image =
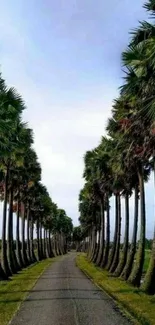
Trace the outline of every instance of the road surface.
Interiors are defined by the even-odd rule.
[[[70,253],[69,255],[62,257],[56,262],[51,265],[44,273],[38,281],[23,304],[11,323],[11,325],[120,325],[132,325],[125,317],[123,317],[116,307],[114,302],[103,292],[98,288],[76,267],[75,262],[76,254]]]

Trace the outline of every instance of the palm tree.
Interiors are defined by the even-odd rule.
[[[14,273],[20,269],[20,267],[17,261],[16,255],[14,250],[13,239],[13,203],[15,187],[15,183],[14,178],[16,179],[16,168],[23,165],[24,162],[23,155],[25,151],[31,145],[32,141],[31,130],[26,128],[24,124],[18,121],[16,122],[14,126],[14,134],[12,137],[12,143],[15,142],[16,144],[14,148],[12,148],[12,157],[10,157],[10,169],[9,180],[10,184],[9,195],[9,205],[8,226],[8,246],[7,244],[8,258],[9,266],[12,273]]]
[[[14,152],[18,146],[18,142],[19,141],[15,142],[14,130],[20,118],[21,113],[25,107],[21,98],[13,88],[8,90],[5,88],[0,91],[0,98],[1,106],[0,113],[1,119],[6,123],[6,129],[3,129],[3,133],[1,133],[1,142],[3,141],[4,145],[3,146],[3,151],[1,161],[1,165],[3,166],[4,174],[4,200],[3,213],[2,236],[2,250],[1,254],[2,256],[1,261],[2,259],[2,265],[3,269],[7,276],[11,275],[11,271],[9,268],[6,251],[6,229],[7,213],[8,191],[9,176],[10,168],[13,159],[14,160]],[[9,133],[7,132],[9,128]]]
[[[16,273],[17,272],[19,268],[17,264],[16,266],[16,261],[14,257],[13,239],[13,186],[11,183],[11,186],[9,196],[9,205],[8,222],[8,231],[7,248],[7,252],[9,268],[10,269],[12,274]]]
[[[120,96],[114,103],[112,110],[112,117],[109,121],[107,129],[108,133],[108,140],[112,145],[106,158],[107,149],[103,144],[86,154],[84,175],[86,183],[89,188],[89,195],[87,201],[81,201],[80,218],[85,225],[89,226],[89,252],[88,256],[90,260],[97,262],[98,265],[104,266],[116,276],[120,276],[131,283],[136,286],[140,285],[144,262],[145,246],[145,226],[146,222],[145,201],[145,183],[148,179],[152,168],[155,172],[155,153],[154,149],[155,133],[154,94],[155,90],[154,86],[155,56],[155,25],[148,22],[141,22],[139,27],[132,32],[132,39],[127,49],[122,55],[122,60],[125,67],[125,84],[121,87]],[[106,247],[103,234],[104,232],[103,211],[107,209],[107,245],[109,248],[109,204],[106,205],[106,201],[112,194],[115,194],[115,218],[116,222],[115,227],[113,244],[110,253],[108,248],[108,256],[105,263],[105,257]],[[150,263],[142,287],[144,291],[151,294],[155,293],[155,233],[154,238]],[[133,235],[130,251],[128,255],[129,229],[129,197],[133,190],[135,193],[135,205]],[[120,199],[123,194],[125,197],[126,216],[124,242],[121,259],[119,259],[120,251],[120,232],[121,228]],[[102,200],[101,208],[101,213],[97,219],[96,211],[89,225],[90,212],[88,208],[94,202],[98,206]],[[138,214],[139,200],[140,202],[140,237],[135,264],[134,261],[136,249]],[[155,4],[154,0],[149,0],[144,6],[155,18]],[[99,232],[99,251],[94,243],[96,242],[96,233],[101,222],[102,228]]]
[[[154,110],[154,44],[155,26],[151,24],[146,22],[142,22],[139,27],[135,32],[132,43],[132,48],[130,47],[127,52],[126,51],[123,55],[124,62],[130,67],[131,65],[135,75],[135,81],[133,84],[134,87],[136,81],[137,85],[138,93],[142,99],[142,108],[140,112],[140,116],[147,121],[148,126],[146,127],[151,130],[151,135],[154,134],[154,117],[155,119]],[[154,285],[153,285],[155,278],[155,268],[154,241],[153,244],[151,258],[150,263],[142,288],[144,291],[151,294],[155,292]],[[154,0],[149,0],[144,6],[154,17],[155,11]],[[131,83],[128,82],[125,91],[129,93],[131,92]],[[154,158],[154,150],[152,150],[152,154]],[[141,54],[140,51],[140,46],[141,48]],[[139,73],[136,72],[139,71]]]
[[[53,256],[51,241],[51,235],[54,228],[57,238],[57,253],[65,254],[67,250],[67,241],[72,231],[72,224],[71,220],[62,209],[58,211],[57,205],[53,203],[45,186],[40,183],[41,179],[41,168],[35,152],[32,148],[33,140],[32,130],[28,128],[27,124],[22,122],[22,113],[25,108],[24,102],[21,97],[14,88],[8,89],[0,75],[0,153],[0,199],[4,201],[3,208],[2,233],[2,250],[1,255],[2,267],[0,263],[0,279],[8,279],[9,276],[32,263],[36,261],[34,250],[33,235],[35,222],[37,225],[38,258],[40,259]],[[15,250],[13,231],[13,213],[16,213],[16,248]],[[44,231],[44,251],[43,253],[42,230]],[[56,221],[56,228],[53,227],[53,217]],[[20,217],[21,219],[21,244],[20,241]],[[27,239],[25,237],[25,229],[26,227]],[[7,241],[6,238],[6,230],[7,232]],[[7,206],[9,207],[7,214]]]
[[[98,250],[96,253],[96,240],[97,230],[100,230],[99,223],[100,223],[100,219],[99,208],[98,204],[95,202],[93,188],[90,183],[86,182],[83,188],[80,192],[79,197],[79,209],[80,215],[79,220],[82,225],[83,229],[85,229],[85,234],[89,233],[89,238],[88,257],[89,259],[94,261],[97,257],[98,253]],[[94,229],[95,231],[95,237],[94,234]]]
[[[101,142],[99,146],[91,152],[87,152],[85,158],[85,167],[84,176],[87,182],[91,184],[93,191],[94,199],[100,207],[100,213],[99,220],[100,226],[99,231],[98,250],[94,256],[93,260],[97,265],[101,265],[103,261],[105,254],[104,252],[105,248],[105,221],[106,199],[107,195],[106,193],[110,192],[110,185],[109,180],[110,182],[111,173],[109,163],[109,152],[112,148],[112,143],[108,138],[103,137]],[[109,220],[108,218],[107,226],[107,232],[109,232]],[[108,250],[110,249],[106,250],[106,254],[110,251]],[[108,233],[107,238],[110,237]],[[108,243],[107,247],[110,245]],[[108,241],[109,243],[109,238]],[[108,217],[109,218],[109,214]]]

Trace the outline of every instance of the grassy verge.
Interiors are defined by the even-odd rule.
[[[102,288],[122,306],[131,315],[141,324],[146,325],[155,325],[155,296],[148,296],[139,290],[132,287],[123,281],[117,278],[113,278],[108,275],[108,272],[97,267],[92,263],[88,262],[87,258],[86,258],[85,254],[81,254],[77,256],[77,266],[91,278],[95,284],[99,285]]]
[[[22,271],[18,274],[13,276],[10,281],[4,281],[0,282],[0,325],[6,325],[12,318],[15,312],[19,307],[21,303],[25,298],[36,282],[37,280],[45,269],[49,266],[54,259],[47,259],[32,266]]]

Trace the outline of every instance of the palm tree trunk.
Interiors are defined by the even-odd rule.
[[[60,256],[59,255],[57,244],[57,234],[56,232],[54,237],[55,241],[55,248],[56,256]]]
[[[64,244],[65,250],[65,254],[69,253],[68,252],[68,240],[66,236],[65,235],[64,241],[65,239]],[[86,252],[86,251],[85,250],[85,252]]]
[[[0,262],[0,281],[5,280],[3,281],[8,280],[8,278],[4,272],[2,268],[2,267]]]
[[[54,254],[52,249],[51,238],[51,234],[49,229],[48,235],[49,249],[49,256],[50,258],[54,257]]]
[[[47,230],[45,230],[45,250],[46,258],[49,258],[49,245],[47,233]]]
[[[141,166],[141,168],[138,172],[139,183],[140,193],[140,214],[141,224],[140,235],[139,246],[138,248],[136,261],[132,271],[128,280],[129,283],[135,286],[139,287],[140,285],[143,269],[145,254],[145,232],[146,222],[145,203],[145,191],[144,184],[143,169]]]
[[[108,270],[110,270],[112,264],[114,259],[116,247],[117,240],[118,224],[118,194],[116,194],[115,197],[115,229],[113,242],[112,247],[110,251],[109,258],[106,268]]]
[[[59,255],[62,255],[61,251],[60,242],[60,234],[58,232],[57,237],[57,242]]]
[[[60,233],[59,236],[59,246],[60,254],[63,255],[64,254],[63,250],[63,246],[62,233]]]
[[[58,255],[61,255],[59,245],[59,234],[57,232],[56,237],[57,241],[56,239],[57,246],[57,251]]]
[[[94,245],[94,241],[95,229],[94,225],[92,225],[91,238],[91,243],[90,250],[89,259],[91,262],[92,258],[93,251]]]
[[[118,220],[117,235],[116,248],[113,262],[111,266],[110,271],[112,274],[116,269],[117,267],[119,262],[120,248],[120,243],[121,227],[121,204],[120,193],[117,197],[118,203],[118,207],[117,212],[118,216],[117,218]]]
[[[105,197],[101,198],[101,204],[100,202],[101,206],[101,237],[99,251],[96,263],[99,266],[100,265],[103,257],[104,252],[105,238],[105,213],[104,209],[105,211],[104,206],[104,198]]]
[[[29,264],[30,264],[32,263],[31,259],[30,244],[30,208],[28,203],[27,214],[27,255]]]
[[[33,212],[31,212],[30,219],[30,254],[31,262],[33,263],[37,261],[34,251],[33,235],[34,229],[33,216]]]
[[[96,225],[94,225],[93,241],[92,253],[91,258],[90,260],[93,261],[94,261],[94,260],[96,249],[97,234],[97,232]]]
[[[91,246],[91,230],[89,230],[88,235],[88,250],[87,254],[88,260],[90,258]]]
[[[148,268],[145,276],[144,281],[141,287],[141,288],[144,292],[148,294],[153,295],[155,294],[155,225],[154,227],[154,235],[152,247],[151,256]],[[155,157],[154,159],[154,184],[155,182]]]
[[[23,207],[22,216],[22,258],[24,267],[28,266],[29,262],[28,264],[28,260],[26,250],[25,235],[25,220],[26,212],[25,203],[22,203]]]
[[[114,275],[117,277],[119,277],[123,270],[126,264],[127,258],[128,249],[129,239],[129,197],[128,193],[126,193],[125,198],[125,219],[126,217],[125,224],[125,230],[124,243],[123,247],[122,256],[118,265],[115,271]]]
[[[64,237],[62,232],[61,231],[60,240],[61,244],[60,244],[62,255],[66,254],[64,252]]]
[[[143,284],[141,285],[141,289],[146,293],[150,295],[154,295],[155,293],[155,229],[154,232],[154,237],[152,246],[151,255],[150,261],[149,264],[144,280]]]
[[[41,261],[42,258],[40,248],[40,231],[39,222],[39,218],[38,218],[36,223],[37,231],[37,253],[38,261]]]
[[[88,259],[90,260],[91,259],[92,245],[93,230],[93,227],[91,227],[91,229],[89,231],[89,241],[88,254]]]
[[[2,230],[2,242],[1,259],[2,267],[6,278],[10,276],[12,274],[10,268],[9,270],[9,266],[7,256],[7,247],[6,236],[6,232],[7,214],[7,209],[8,191],[8,187],[9,173],[9,169],[7,166],[7,168],[4,181],[4,196],[3,213]]]
[[[87,251],[86,250],[86,236],[83,241],[82,253],[83,252]]]
[[[54,256],[56,257],[57,256],[56,243],[56,236],[55,238],[56,235],[54,233],[53,238],[53,248]]]
[[[48,259],[50,256],[50,250],[49,245],[48,234],[48,230],[46,230],[46,255]]]
[[[47,233],[47,240],[48,250],[49,258],[53,257],[52,247],[51,242],[51,237],[50,230],[48,230]]]
[[[95,230],[94,243],[94,247],[93,252],[92,261],[93,263],[96,259],[97,253],[96,255],[97,247],[97,226],[95,226]]]
[[[65,243],[66,238],[64,233],[62,233],[62,241],[63,255],[65,255],[66,254]]]
[[[14,258],[13,249],[13,188],[11,185],[9,196],[9,205],[8,222],[8,230],[7,247],[7,254],[8,258],[9,268],[10,269],[12,274],[18,273],[17,272],[17,267]]]
[[[93,261],[95,264],[98,257],[100,247],[101,237],[101,216],[99,220],[100,221],[98,233],[98,242],[97,239],[95,245],[95,249]]]
[[[109,197],[107,197],[107,216],[106,231],[106,241],[104,253],[103,258],[101,263],[101,267],[103,268],[107,265],[108,261],[109,254],[110,238],[110,212],[109,201]]]
[[[16,223],[16,248],[17,260],[20,267],[21,269],[23,266],[23,264],[21,250],[21,246],[19,232],[19,225],[20,211],[20,207],[19,196],[17,199],[17,208]]]
[[[43,255],[45,259],[46,257],[46,231],[44,227],[43,229]]]
[[[129,277],[131,273],[134,261],[134,259],[136,251],[137,234],[138,224],[138,205],[139,201],[138,194],[138,186],[136,186],[135,189],[135,195],[134,212],[134,218],[133,233],[131,245],[129,254],[127,260],[127,262],[123,271],[122,270],[121,278],[125,280],[127,280]]]
[[[40,247],[41,259],[44,259],[43,245],[42,231],[42,227],[41,220],[39,225],[40,233]]]
[[[64,254],[67,254],[67,246],[66,241],[67,243],[66,235],[63,234],[63,248]]]
[[[47,235],[47,231],[44,227],[44,256],[45,258],[49,258],[49,251],[48,242]]]

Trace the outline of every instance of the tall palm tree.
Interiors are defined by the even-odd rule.
[[[0,280],[7,279],[9,276],[37,260],[35,259],[33,238],[34,232],[34,223],[37,224],[38,255],[39,259],[53,256],[51,241],[51,235],[54,228],[57,238],[57,253],[62,254],[66,253],[68,236],[71,236],[72,228],[72,224],[71,220],[62,209],[58,211],[57,205],[53,203],[45,186],[41,184],[41,168],[35,152],[32,148],[33,140],[32,130],[28,128],[27,124],[22,121],[22,113],[25,108],[24,102],[21,97],[14,88],[8,89],[0,75],[0,200],[4,201],[3,206],[2,235],[2,243],[0,271]],[[13,220],[14,222],[13,213],[16,213],[16,250],[14,243]],[[44,230],[44,253],[42,247],[42,230]],[[53,226],[53,219],[55,218],[57,228]],[[21,232],[20,229],[20,217],[21,219]],[[25,227],[27,235],[25,237]],[[20,231],[21,233],[21,243],[20,240]]]
[[[10,167],[14,158],[14,153],[19,145],[18,141],[15,141],[15,135],[14,131],[18,122],[20,118],[22,112],[25,107],[21,98],[16,92],[13,88],[9,89],[9,90],[5,88],[0,91],[0,104],[1,102],[0,111],[0,115],[1,119],[5,122],[6,128],[7,129],[3,129],[3,134],[1,131],[1,142],[3,141],[4,145],[3,146],[3,151],[1,161],[1,165],[4,171],[4,201],[3,212],[2,235],[2,250],[1,254],[2,266],[4,271],[8,276],[11,275],[11,271],[9,268],[6,251],[6,229],[7,213],[8,191],[8,187]],[[8,131],[9,128],[9,133]]]

